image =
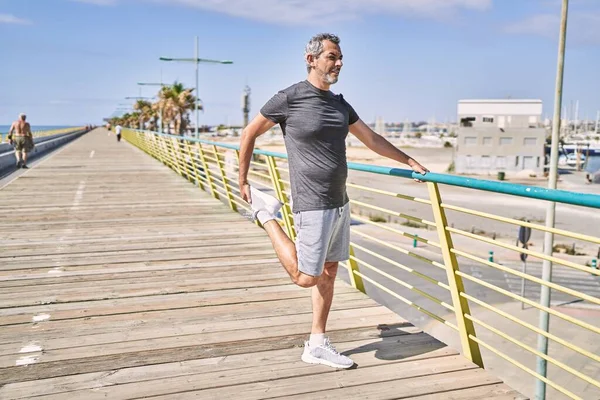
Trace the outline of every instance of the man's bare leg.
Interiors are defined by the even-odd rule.
[[[311,287],[316,285],[320,277],[315,277],[302,273],[298,268],[298,262],[295,244],[287,235],[276,220],[269,220],[262,225],[270,238],[276,253],[282,265],[294,283],[302,287]]]
[[[27,152],[23,151],[22,153],[22,157],[23,163],[25,166],[27,163]]]
[[[332,303],[334,292],[334,286],[338,268],[338,262],[327,262],[324,266],[324,270],[316,285],[312,289],[312,300],[313,320],[311,332],[313,334],[324,334],[326,330],[326,326],[328,317]]]
[[[17,150],[15,151],[15,155],[17,162],[17,166],[20,166],[21,164],[22,159],[21,158],[21,151]]]

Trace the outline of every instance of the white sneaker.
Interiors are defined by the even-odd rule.
[[[251,188],[251,207],[253,211],[253,218],[259,220],[263,224],[268,221],[275,218],[283,204],[278,199],[252,187]]]
[[[336,350],[330,342],[327,337],[324,344],[312,348],[309,341],[306,341],[303,353],[301,358],[304,362],[312,364],[321,364],[336,368],[341,368],[346,369],[351,367],[355,364],[350,358],[340,354]]]

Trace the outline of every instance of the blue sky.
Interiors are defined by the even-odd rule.
[[[386,121],[420,120],[455,121],[457,100],[468,98],[541,98],[544,103],[544,115],[552,114],[560,11],[560,0],[67,0],[0,0],[0,52],[3,56],[0,68],[0,125],[10,123],[19,112],[26,111],[33,125],[98,123],[126,101],[123,97],[139,95],[138,81],[150,82],[179,80],[190,86],[194,85],[194,65],[159,62],[158,57],[193,57],[195,35],[200,36],[200,58],[233,59],[234,65],[200,65],[200,96],[207,109],[200,119],[205,124],[240,123],[242,119],[240,99],[246,82],[252,89],[252,116],[275,92],[306,78],[303,54],[304,43],[316,32],[330,32],[339,34],[345,63],[339,81],[331,90],[342,93],[367,123],[381,115]],[[581,116],[593,119],[600,107],[600,0],[571,0],[568,31],[564,99],[566,104],[579,99]],[[142,96],[155,95],[155,88],[142,88]]]

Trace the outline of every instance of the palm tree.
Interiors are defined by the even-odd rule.
[[[139,100],[135,101],[137,102],[133,105],[134,110],[135,110],[139,113],[140,127],[142,130],[146,125],[149,121],[152,125],[156,125],[156,121],[158,117],[153,109],[151,102],[144,100]],[[154,129],[151,126],[150,129]]]
[[[163,119],[167,122],[167,128],[173,123],[177,134],[182,135],[189,124],[189,112],[195,109],[195,103],[198,99],[192,93],[194,89],[190,88],[185,88],[183,84],[177,81],[173,85],[162,87],[158,94],[159,100],[156,107],[162,110]]]

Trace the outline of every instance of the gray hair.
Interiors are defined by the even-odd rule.
[[[340,41],[339,37],[333,34],[327,33],[321,33],[312,37],[305,47],[305,55],[304,53],[305,61],[308,54],[313,55],[316,59],[323,51],[323,41],[327,40],[339,45]],[[310,72],[311,68],[307,61],[306,66],[308,72]]]

